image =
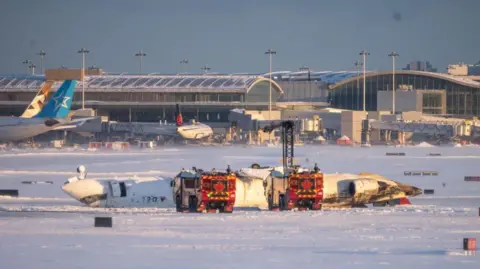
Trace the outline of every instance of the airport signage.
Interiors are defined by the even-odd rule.
[[[439,174],[439,172],[437,171],[404,171],[404,175],[407,176],[438,176]]]
[[[465,181],[480,182],[480,176],[465,176],[464,178],[464,182]]]
[[[388,152],[387,151],[386,156],[405,156],[407,155],[403,152]]]
[[[425,195],[430,194],[434,194],[434,189],[424,189],[424,193]]]

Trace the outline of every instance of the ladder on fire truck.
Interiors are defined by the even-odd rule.
[[[293,168],[294,148],[294,129],[295,125],[293,120],[287,120],[289,121],[284,121],[277,123],[273,123],[270,125],[263,128],[263,131],[269,133],[278,128],[282,128],[281,134],[282,144],[283,158],[282,160],[283,164],[284,174],[286,174],[288,168]]]
[[[315,164],[313,171],[307,172],[301,172],[297,174],[298,170],[297,171],[298,166],[294,165],[294,131],[295,125],[293,121],[289,120],[271,124],[263,128],[263,131],[269,133],[278,128],[281,128],[282,137],[283,165],[283,176],[282,180],[284,185],[281,189],[287,191],[283,194],[279,194],[278,204],[272,199],[272,209],[287,210],[297,207],[301,209],[309,208],[312,210],[320,210],[323,199],[323,175],[315,162]],[[272,198],[276,195],[273,195],[275,189],[275,180],[272,179],[271,184],[271,188]],[[290,194],[288,189],[296,185],[302,185],[302,186],[302,190],[291,189]],[[289,187],[285,190],[285,186],[286,182]],[[306,183],[311,186],[307,187],[303,186]]]
[[[281,127],[282,152],[283,174],[283,185],[286,182],[289,175],[289,170],[294,168],[293,160],[294,162],[294,129],[295,125],[293,120],[284,121],[277,123],[273,123],[261,129],[265,132],[270,133],[276,129]],[[272,180],[271,188],[272,194],[274,191],[274,185],[276,181]],[[282,209],[283,209],[287,206],[286,205],[281,204],[277,205]],[[283,203],[282,202],[281,198],[279,202],[279,203]]]

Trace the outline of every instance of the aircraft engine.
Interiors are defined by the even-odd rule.
[[[60,123],[60,122],[54,119],[48,119],[46,120],[45,120],[44,124],[46,125],[44,126],[51,127],[52,127],[57,124]]]
[[[379,191],[380,187],[377,180],[371,179],[357,179],[353,181],[352,181],[349,186],[349,194],[356,197],[360,196],[377,194]]]

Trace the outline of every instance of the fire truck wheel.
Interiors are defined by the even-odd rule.
[[[176,211],[178,212],[182,212],[181,207],[181,199],[179,195],[177,195],[175,200],[176,204]]]
[[[190,196],[189,199],[189,205],[188,205],[190,213],[191,212],[197,212],[197,197],[195,196]]]
[[[219,213],[231,213],[234,211],[230,210],[226,210],[225,207],[221,207],[219,210]]]
[[[280,210],[286,210],[286,198],[284,194],[281,194],[279,197],[279,206]]]
[[[273,200],[271,195],[269,195],[268,198],[268,209],[271,211],[273,208]]]

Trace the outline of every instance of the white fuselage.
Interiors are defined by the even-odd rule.
[[[92,207],[122,208],[127,207],[136,207],[173,208],[175,204],[172,198],[171,192],[170,181],[161,179],[156,180],[144,181],[135,180],[131,179],[127,180],[106,180],[84,179],[63,185],[62,189],[73,198]]]
[[[29,118],[7,117],[0,117],[0,142],[6,142],[22,140],[28,138],[47,132],[55,128],[59,123],[49,126],[45,124],[49,119],[37,118]],[[53,120],[59,122],[59,119],[55,119]]]
[[[213,129],[209,126],[205,124],[199,123],[197,121],[197,123],[185,125],[177,127],[177,132],[185,139],[193,140],[197,140],[209,137],[214,134],[213,133]]]
[[[148,207],[171,208],[175,207],[173,196],[174,191],[168,179],[161,179],[149,181],[127,180],[105,180],[85,179],[66,184],[61,188],[72,197],[92,207]],[[337,174],[324,174],[324,185],[323,194],[325,207],[350,207],[356,204],[364,204],[406,197],[405,193],[398,189],[397,183],[377,175]],[[235,207],[267,208],[267,193],[269,189],[268,179],[264,179],[260,177],[238,176],[236,184],[236,196]],[[383,182],[390,189],[394,190],[393,194],[377,196],[372,191],[378,191],[379,182]],[[351,186],[352,182],[356,187],[356,194],[351,195]],[[276,188],[284,185],[277,178]],[[125,187],[123,193],[120,185],[122,181]],[[267,183],[265,188],[263,182]]]

